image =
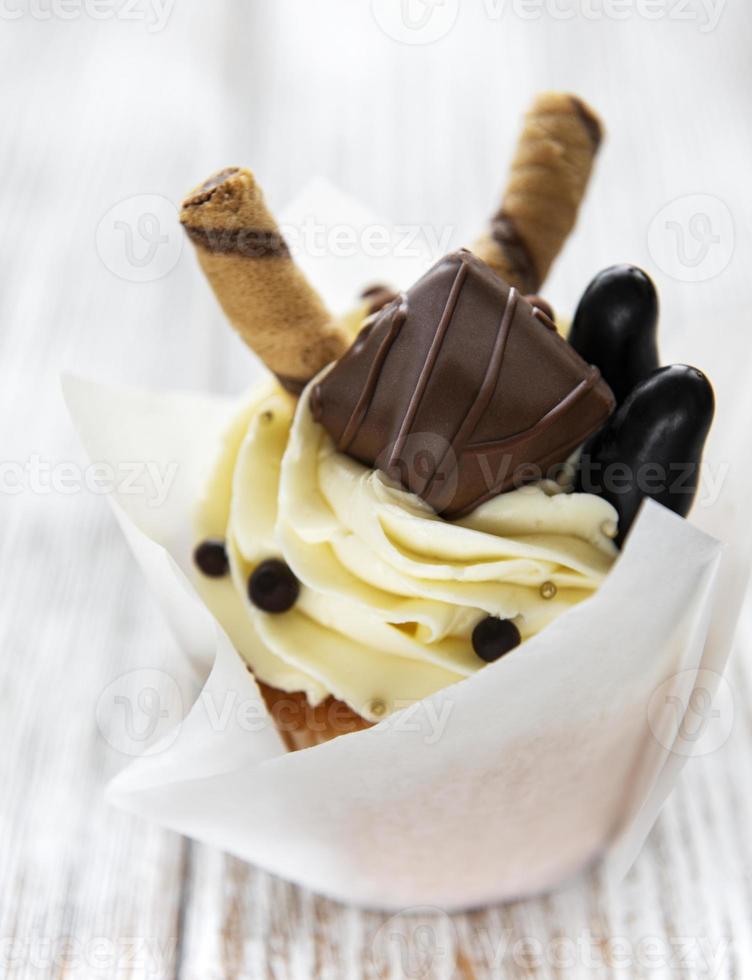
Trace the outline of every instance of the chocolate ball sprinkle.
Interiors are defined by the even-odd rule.
[[[387,714],[388,708],[387,702],[380,698],[372,698],[368,705],[368,711],[374,716],[380,718]]]
[[[512,620],[488,616],[477,624],[472,633],[472,642],[473,648],[478,657],[488,663],[493,662],[521,643],[520,631]]]
[[[248,585],[248,594],[251,601],[256,607],[266,612],[276,614],[288,611],[295,603],[299,595],[300,587],[299,581],[286,563],[278,559],[267,559],[257,566],[250,577]]]
[[[558,591],[556,586],[552,581],[547,581],[542,583],[539,590],[541,597],[545,600],[550,600],[556,596]]]
[[[220,578],[226,575],[229,569],[229,564],[224,541],[219,539],[206,539],[195,548],[193,555],[194,562],[203,575],[213,578]]]

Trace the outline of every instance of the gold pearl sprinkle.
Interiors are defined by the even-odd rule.
[[[604,536],[613,539],[617,536],[618,530],[616,522],[612,520],[605,520],[601,525],[600,529]]]
[[[543,599],[548,600],[553,598],[557,593],[557,587],[552,581],[545,581],[540,587],[540,594]]]
[[[387,712],[387,703],[383,700],[379,698],[373,698],[368,705],[368,710],[371,715],[378,718],[382,718]]]

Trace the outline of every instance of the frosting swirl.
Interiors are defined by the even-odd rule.
[[[309,408],[309,387],[297,403],[272,381],[260,385],[225,435],[197,512],[197,535],[225,538],[231,575],[223,579],[196,578],[205,600],[257,678],[284,691],[303,691],[312,705],[331,695],[344,701],[366,719],[376,720],[388,713],[470,675],[486,665],[471,648],[472,629],[485,615],[514,620],[524,640],[597,589],[618,553],[604,529],[615,525],[616,513],[608,502],[589,494],[567,494],[551,483],[529,486],[497,496],[457,522],[442,520],[419,498],[391,484],[383,475],[338,452],[325,430],[314,421]],[[302,583],[296,606],[281,615],[268,615],[249,602],[247,588],[249,576],[260,561],[281,556]]]

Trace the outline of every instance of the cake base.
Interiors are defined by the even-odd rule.
[[[340,735],[372,728],[372,723],[363,718],[345,703],[331,696],[315,707],[309,704],[304,692],[286,692],[257,681],[261,693],[278,731],[289,751],[295,751],[322,744]]]

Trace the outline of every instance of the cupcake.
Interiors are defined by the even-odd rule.
[[[194,515],[194,576],[197,589],[255,678],[288,748],[302,749],[365,728],[487,667],[517,648],[597,590],[611,569],[644,497],[649,496],[684,515],[692,504],[704,441],[714,413],[712,389],[702,373],[685,365],[660,368],[656,340],[657,298],[647,274],[631,266],[615,266],[597,275],[584,294],[568,334],[540,293],[548,270],[574,224],[601,139],[601,125],[592,110],[576,97],[553,93],[537,99],[526,119],[502,204],[474,246],[447,255],[402,294],[384,285],[366,289],[350,315],[335,319],[297,267],[250,171],[223,169],[196,188],[183,203],[181,220],[228,319],[269,370],[224,434]],[[683,485],[644,478],[647,468],[665,473],[676,464],[685,468]]]

